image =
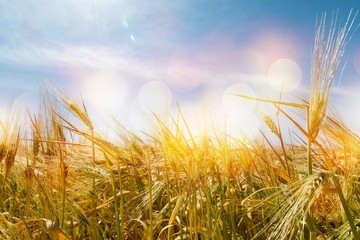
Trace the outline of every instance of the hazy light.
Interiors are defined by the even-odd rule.
[[[126,19],[124,19],[122,23],[125,28],[128,29],[129,27]]]
[[[182,92],[188,92],[194,90],[206,77],[206,72],[201,69],[198,68],[193,66],[188,66],[181,63],[174,63],[169,67],[168,72],[168,81],[172,88],[173,88],[177,91]]]
[[[359,135],[360,133],[360,116],[359,107],[358,105],[360,101],[360,97],[359,95],[360,89],[360,85],[358,84],[354,84],[354,85],[347,87],[343,87],[341,92],[337,96],[335,103],[336,110],[338,111],[340,115],[351,131]]]
[[[172,95],[171,91],[167,85],[161,81],[151,81],[142,86],[138,94],[138,102],[141,108],[145,111],[151,111],[155,113],[163,113],[168,110],[169,106],[171,105]]]
[[[6,119],[7,114],[7,110],[6,112],[5,107],[1,106],[0,107],[0,122],[4,123]]]
[[[103,110],[110,111],[112,114],[120,109],[124,103],[127,96],[127,86],[124,79],[120,76],[115,73],[111,72],[104,71],[100,71],[95,73],[88,76],[84,76],[84,90],[83,94],[84,100],[93,106],[98,110],[102,111]]]
[[[263,28],[258,29],[257,33],[253,37],[254,41],[253,43],[258,49],[265,57],[268,63],[271,63],[281,58],[299,55],[299,52],[305,50],[302,48],[303,44],[300,39],[303,37],[298,35],[298,32],[289,30],[289,26],[264,25]]]
[[[257,74],[261,74],[266,72],[268,65],[267,67],[267,62],[265,56],[258,49],[249,47],[245,47],[247,48],[242,48],[240,49],[238,54],[240,55],[238,61],[238,66],[241,71],[245,73]]]
[[[204,110],[200,102],[193,102],[189,103],[183,103],[179,104],[180,110],[185,120],[185,122],[190,131],[190,132],[193,137],[198,136],[202,134],[204,129],[204,117],[205,119],[204,113],[205,115]],[[184,122],[180,119],[179,126],[184,130],[183,133],[187,139],[191,136],[185,127]],[[179,114],[178,109],[179,108],[177,108],[172,111],[174,112],[173,116],[177,116]]]
[[[257,102],[248,100],[232,95],[235,94],[242,95],[251,97],[255,97],[255,93],[254,92],[248,85],[242,84],[234,84],[227,88],[224,92],[222,98],[223,105],[224,109],[228,114],[233,115],[240,111],[244,109],[250,110],[250,111],[255,108],[256,103]]]
[[[256,117],[253,112],[256,105],[256,101],[247,100],[231,94],[237,94],[251,97],[255,97],[255,93],[250,86],[243,84],[234,84],[227,88],[224,92],[222,98],[224,112],[222,118],[218,118],[220,123],[221,124],[225,123],[226,128],[225,129],[226,133],[230,134],[236,137],[242,137],[244,133],[245,136],[250,138],[255,137],[257,133],[258,121]]]
[[[285,92],[289,92],[297,88],[299,85],[301,81],[302,76],[302,72],[300,66],[294,61],[290,59],[285,58],[275,61],[270,67],[268,73],[268,79],[271,85],[275,90],[280,91],[281,91],[283,85],[283,91]]]
[[[360,75],[360,48],[358,48],[355,53],[354,58],[353,64],[358,74],[359,73]]]
[[[128,116],[128,121],[124,123],[126,123],[126,128],[131,131],[132,131],[137,134],[141,134],[144,130],[145,132],[150,129],[149,128],[151,123],[149,119],[149,118],[153,117],[151,115],[144,113],[144,111],[139,105],[138,101],[134,101],[133,103],[128,106],[129,113]]]
[[[226,119],[226,133],[227,133],[232,136],[237,137],[243,137],[244,134],[244,136],[249,138],[253,138],[257,136],[259,123],[258,119],[253,112],[246,110],[242,110],[241,112],[235,115],[232,115]]]

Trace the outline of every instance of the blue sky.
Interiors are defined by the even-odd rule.
[[[218,124],[224,121],[234,125],[246,126],[257,121],[253,115],[259,109],[229,97],[227,93],[236,91],[260,97],[275,97],[278,93],[270,75],[287,66],[295,77],[289,80],[289,89],[285,97],[306,95],[308,83],[316,17],[327,11],[329,17],[333,11],[338,11],[338,18],[343,24],[351,8],[358,10],[360,4],[355,1],[245,1],[241,0],[205,1],[75,0],[0,1],[0,111],[5,108],[11,97],[35,111],[38,105],[38,91],[40,82],[47,80],[54,83],[71,96],[78,98],[81,92],[94,115],[112,114],[133,129],[141,129],[145,123],[139,119],[151,111],[162,113],[167,109],[173,113],[178,103],[191,120],[195,130],[204,120],[204,108],[209,109],[216,116],[208,116],[212,120],[217,119]],[[334,104],[350,126],[360,133],[360,114],[355,104],[358,100],[360,65],[360,32],[356,31],[344,57],[346,66],[341,83],[334,98]],[[245,130],[233,128],[233,132]],[[360,16],[355,23],[360,23]]]

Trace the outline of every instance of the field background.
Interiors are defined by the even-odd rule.
[[[174,57],[169,57],[170,66],[164,65],[165,51],[150,52],[140,37],[141,33],[131,26],[132,18],[124,18],[121,23],[131,47],[125,48],[98,48],[97,43],[92,46],[64,44],[57,48],[30,47],[23,53],[4,55],[13,57],[0,62],[1,70],[16,62],[15,72],[23,77],[37,56],[48,61],[44,66],[40,59],[34,66],[50,72],[58,68],[67,76],[85,78],[82,86],[85,94],[75,94],[68,90],[79,85],[69,80],[67,87],[57,86],[58,80],[41,82],[38,106],[34,108],[32,99],[28,108],[23,108],[26,98],[16,98],[8,109],[1,107],[0,124],[0,239],[7,239],[202,239],[360,239],[360,166],[360,137],[345,123],[357,118],[357,101],[350,101],[338,109],[332,106],[335,94],[346,95],[356,84],[344,89],[338,87],[338,80],[343,76],[352,76],[349,81],[353,81],[355,75],[343,74],[346,51],[357,38],[358,18],[356,11],[352,10],[344,16],[337,13],[318,15],[312,47],[309,51],[307,74],[292,57],[279,58],[278,53],[285,54],[277,41],[265,46],[267,76],[231,71],[239,65],[250,68],[260,61],[259,55],[245,54],[249,49],[238,51],[239,58],[233,58],[232,52],[241,42],[225,40],[217,34]],[[171,27],[155,34],[168,37],[171,41],[196,42],[194,38],[172,39],[168,32],[178,22],[174,18]],[[130,73],[145,73],[141,77],[129,74],[130,89],[119,79],[117,66],[122,66],[122,80]],[[131,107],[137,104],[145,118],[132,115]],[[138,88],[138,96],[132,104],[126,104],[127,99]],[[120,59],[114,56],[130,49],[136,57],[130,58],[131,53]],[[0,73],[4,90],[8,89],[9,80]],[[113,43],[109,39],[93,37],[94,42]],[[353,72],[357,70],[357,53],[353,53]],[[143,37],[154,44],[155,38],[148,32]],[[229,69],[227,62],[216,64],[226,59],[236,62]],[[98,20],[105,36],[111,32]],[[168,78],[168,82],[156,80],[154,76]],[[36,30],[36,19],[28,23]],[[251,62],[242,56],[256,56]],[[51,64],[54,59],[60,60],[55,67]],[[221,44],[212,52],[214,42]],[[200,64],[193,66],[192,56]],[[6,50],[9,54],[13,49],[10,44]],[[193,100],[197,107],[188,107]],[[200,21],[201,28],[207,25]],[[67,75],[74,68],[78,69]]]

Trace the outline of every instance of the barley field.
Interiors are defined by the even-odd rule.
[[[44,84],[41,91],[41,111],[22,116],[10,109],[8,118],[0,122],[0,239],[155,239],[329,239],[360,239],[360,138],[345,125],[339,116],[329,110],[329,100],[342,56],[354,30],[354,17],[350,15],[346,23],[339,27],[333,17],[330,29],[325,23],[325,16],[318,24],[313,52],[309,96],[294,102],[283,100],[280,93],[279,99],[256,98],[238,95],[244,101],[259,101],[272,107],[274,115],[259,115],[269,129],[270,135],[260,132],[260,139],[237,138],[215,130],[201,135],[192,135],[179,108],[179,117],[158,118],[153,124],[153,132],[141,137],[117,121],[117,137],[114,141],[98,133],[83,101],[73,100],[52,84]],[[281,126],[280,116],[284,117],[300,134],[293,132],[293,142],[284,141],[283,133],[289,131]]]

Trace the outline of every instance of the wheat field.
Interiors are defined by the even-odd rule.
[[[324,16],[318,25],[314,44],[309,94],[308,98],[299,98],[299,102],[288,102],[282,99],[263,99],[237,95],[245,101],[258,101],[271,106],[275,116],[265,115],[260,117],[269,129],[271,136],[262,131],[259,139],[238,139],[218,131],[206,133],[199,136],[192,135],[183,117],[165,119],[157,118],[152,133],[141,138],[117,121],[117,141],[112,141],[98,133],[86,108],[86,103],[74,100],[53,85],[47,84],[42,88],[40,112],[20,116],[10,110],[9,117],[0,123],[0,239],[228,239],[360,239],[360,138],[348,128],[338,116],[330,113],[329,104],[332,88],[340,62],[353,31],[355,17],[351,14],[343,26],[336,25],[336,17],[332,18],[329,29]],[[282,128],[279,116],[283,116],[302,134],[293,137],[299,141],[290,143],[284,140],[283,133],[288,130]],[[303,120],[294,120],[294,112]],[[24,128],[24,122],[28,123],[30,129]]]

